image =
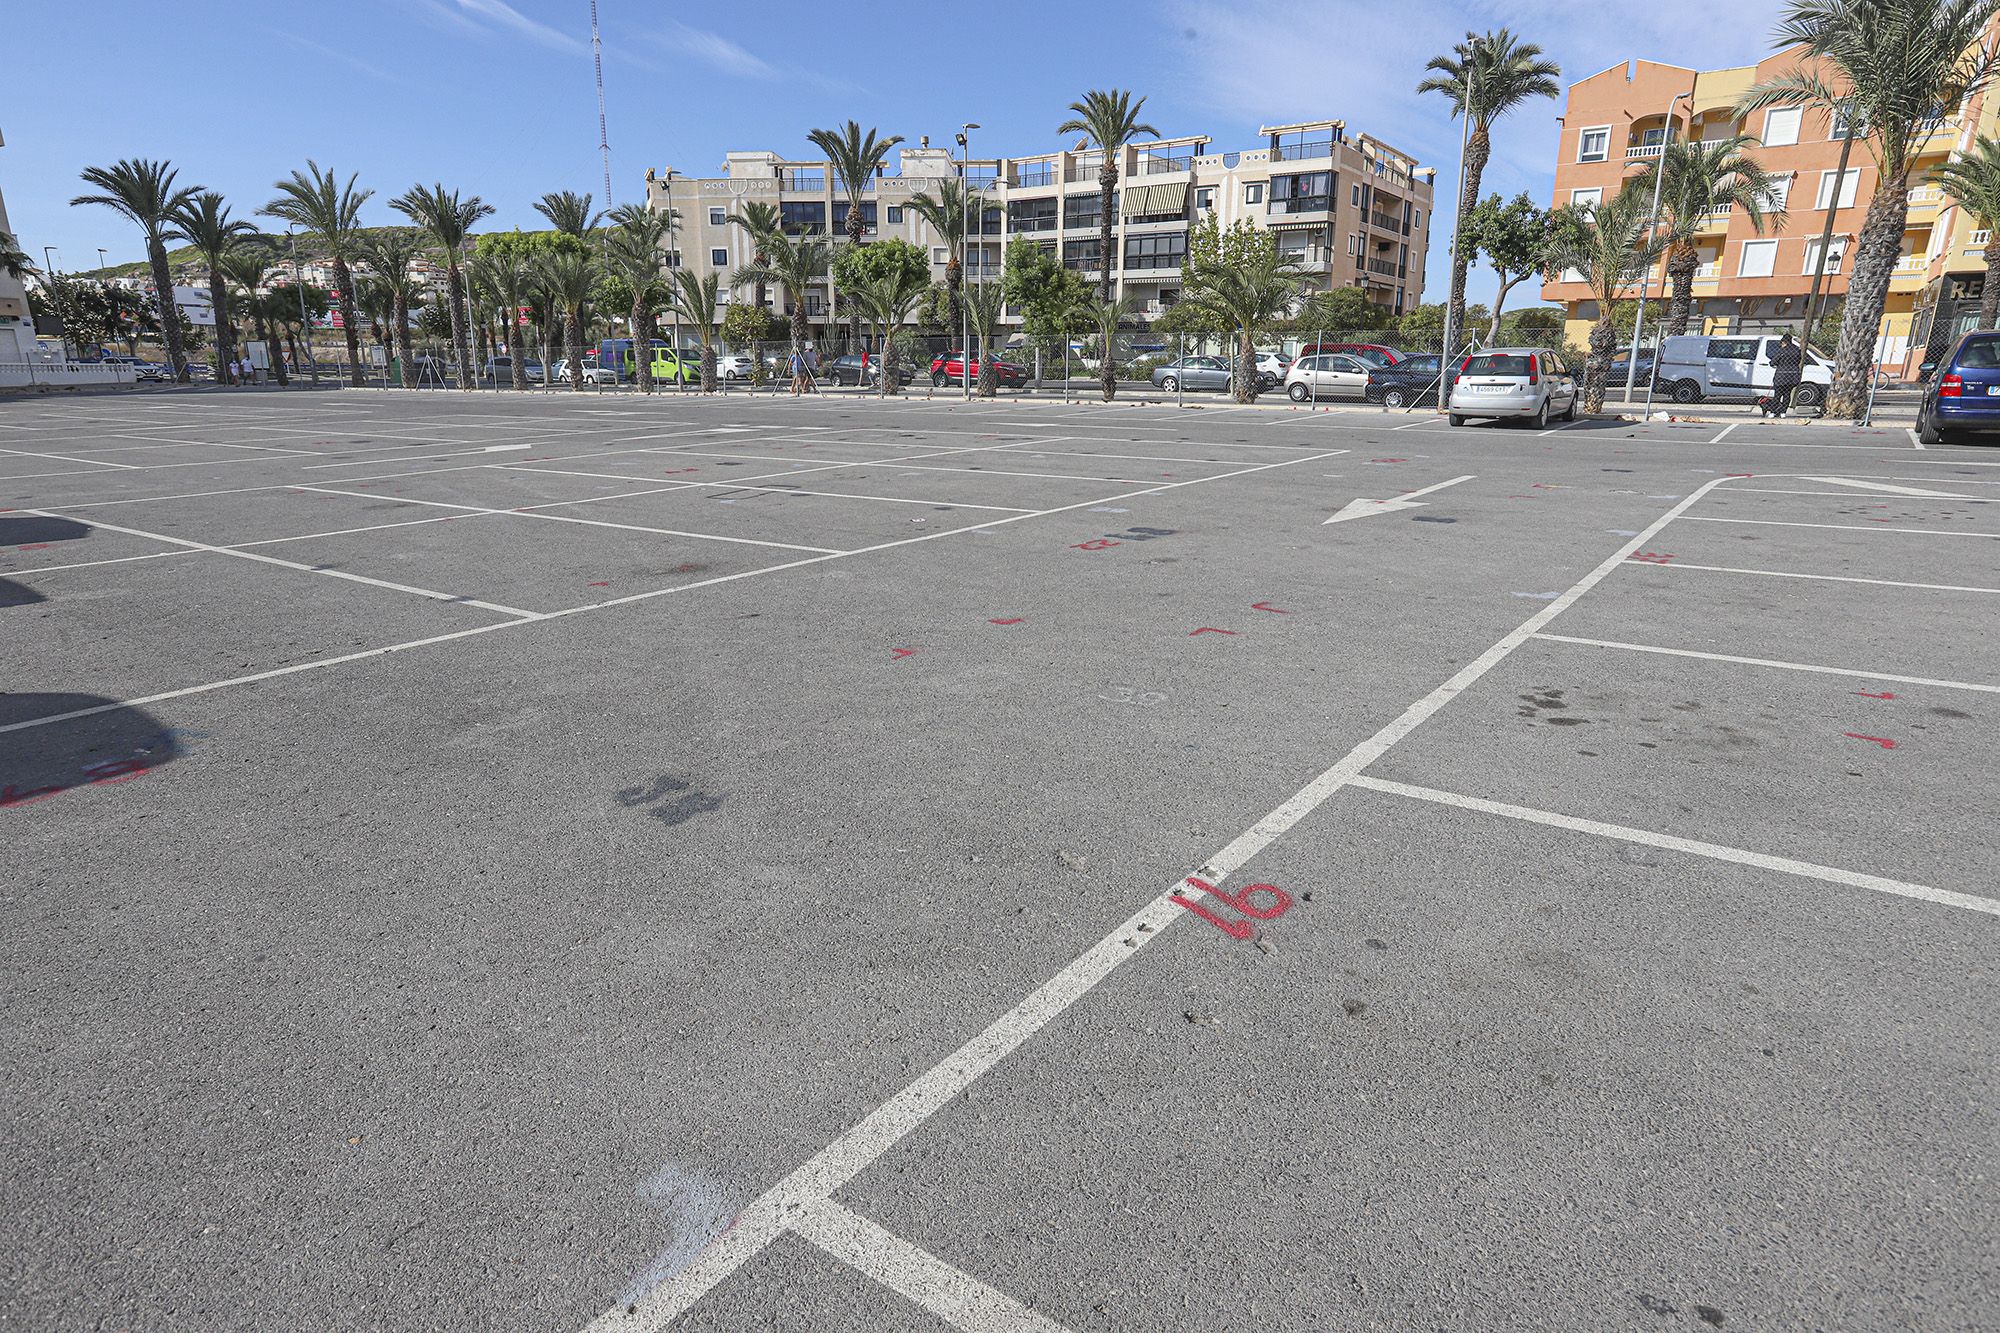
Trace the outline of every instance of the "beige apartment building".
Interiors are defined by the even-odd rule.
[[[0,271],[0,361],[27,361],[34,356],[36,349],[33,320],[27,304],[26,289],[22,281]],[[0,232],[16,235],[6,213],[4,197],[0,197]],[[17,242],[25,249],[25,238],[17,237]],[[4,147],[4,138],[0,138],[0,147]]]
[[[1827,217],[1834,221],[1821,287],[1822,299],[1846,293],[1849,255],[1880,177],[1866,142],[1856,139],[1845,174],[1838,171],[1844,129],[1823,111],[1779,106],[1739,119],[1733,106],[1748,87],[1798,67],[1801,57],[1796,47],[1751,66],[1702,71],[1636,59],[1570,85],[1558,141],[1554,203],[1589,203],[1613,196],[1643,163],[1660,157],[1672,107],[1672,137],[1715,140],[1743,133],[1758,141],[1749,151],[1776,181],[1761,233],[1742,212],[1725,207],[1704,218],[1691,330],[1714,333],[1801,326]],[[1975,314],[1983,281],[1985,230],[1977,230],[1928,179],[1932,170],[1983,133],[1992,134],[2000,102],[1981,96],[1938,125],[1924,140],[1909,194],[1908,218],[1882,324],[1881,363],[1893,373],[1913,372],[1926,345],[1948,341]],[[1568,340],[1581,345],[1596,317],[1596,303],[1582,282],[1561,280],[1543,286],[1544,299],[1568,309]],[[1649,290],[1662,293],[1664,261]]]
[[[1121,153],[1119,190],[1114,200],[1114,289],[1131,297],[1141,318],[1158,317],[1179,299],[1190,226],[1210,214],[1226,226],[1241,218],[1275,234],[1281,248],[1305,267],[1316,289],[1356,286],[1388,314],[1402,313],[1421,299],[1435,171],[1369,135],[1349,135],[1344,121],[1328,120],[1262,128],[1262,146],[1245,151],[1217,152],[1206,137],[1192,136],[1128,145]],[[948,256],[943,242],[907,202],[961,175],[983,194],[986,206],[967,239],[967,280],[998,278],[1008,241],[1025,235],[1094,283],[1102,273],[1099,176],[1102,154],[1082,147],[1018,157],[960,159],[922,139],[897,151],[893,165],[870,184],[862,215],[869,239],[902,238],[929,250],[939,279]],[[720,177],[693,178],[670,169],[648,171],[647,204],[680,214],[676,261],[697,271],[727,273],[752,258],[747,234],[726,220],[753,199],[778,206],[787,229],[801,234],[844,234],[849,206],[837,176],[825,161],[787,159],[773,152],[731,152]],[[828,290],[823,282],[806,298],[809,319],[828,320]],[[783,293],[773,289],[768,299],[773,315],[788,314]]]

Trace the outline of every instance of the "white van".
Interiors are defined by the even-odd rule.
[[[1657,364],[1657,391],[1680,403],[1693,403],[1708,398],[1752,399],[1768,395],[1773,389],[1773,370],[1769,353],[1781,342],[1781,334],[1717,336],[1695,335],[1667,336]],[[1792,401],[1807,408],[1824,402],[1832,377],[1831,363],[1805,347],[1800,383]]]

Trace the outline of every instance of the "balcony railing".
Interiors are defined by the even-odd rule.
[[[1942,201],[1942,190],[1935,186],[1925,186],[1911,189],[1908,194],[1908,203],[1913,206],[1935,204]]]
[[[1910,255],[1899,258],[1892,271],[1897,275],[1921,274],[1927,271],[1930,262],[1927,256],[1921,255]]]
[[[1057,228],[1058,219],[1054,215],[1010,218],[1009,230],[1015,233],[1053,231]]]
[[[1369,215],[1369,223],[1376,227],[1392,231],[1400,231],[1402,226],[1401,218],[1380,212],[1371,211]]]
[[[1287,144],[1281,142],[1272,152],[1272,160],[1282,162],[1332,157],[1333,140],[1329,138]]]
[[[1713,280],[1719,279],[1720,273],[1720,265],[1717,261],[1700,264],[1696,269],[1693,276],[1696,281]]]
[[[1367,265],[1369,271],[1386,276],[1398,276],[1398,265],[1392,261],[1380,260],[1370,258]]]
[[[781,172],[781,186],[783,190],[798,191],[817,191],[824,190],[826,183],[825,171],[813,170],[786,170]]]
[[[1329,211],[1330,203],[1330,196],[1300,196],[1283,200],[1273,199],[1268,206],[1268,212],[1272,214],[1291,214]]]
[[[1034,187],[1055,185],[1057,177],[1056,169],[1051,165],[1045,165],[1032,168],[1017,169],[1015,184],[1019,187]]]
[[[1147,175],[1190,171],[1192,167],[1193,155],[1171,156],[1148,155],[1139,159],[1140,174]]]
[[[1664,144],[1656,143],[1654,144],[1637,144],[1628,146],[1625,155],[1628,160],[1656,158],[1662,155],[1664,148]]]
[[[1072,165],[1066,169],[1064,177],[1066,182],[1071,183],[1087,181],[1097,182],[1101,167],[1097,164],[1093,163],[1088,165]]]

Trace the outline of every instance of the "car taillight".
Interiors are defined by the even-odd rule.
[[[1366,374],[1364,380],[1365,385],[1373,385],[1377,381],[1372,371]]]
[[[1945,375],[1940,381],[1938,392],[1939,397],[1962,397],[1963,387],[1962,377],[1955,373]]]
[[[1539,367],[1538,356],[1531,354],[1528,360],[1528,383],[1532,385],[1537,384],[1539,379]]]

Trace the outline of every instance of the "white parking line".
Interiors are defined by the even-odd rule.
[[[1466,796],[1440,790],[1364,776],[1354,778],[1351,785],[1385,793],[1680,852],[1993,915],[2000,915],[2000,901],[1898,880],[1643,830]]]
[[[1864,670],[1715,653],[1711,652],[1543,633],[1538,633],[1533,637],[1546,641],[1647,653],[1676,656],[1813,673],[1838,675],[1876,681],[1884,681],[1995,693],[2000,693],[2000,686],[1968,682],[1916,677]]]
[[[0,448],[0,454],[33,457],[89,464],[98,467],[133,470],[145,470],[143,466],[97,460],[81,457],[45,452],[5,448]]]
[[[2000,534],[1961,532],[1879,526],[1849,525],[1754,519],[1701,516],[1689,516],[1687,521],[1768,526],[1779,526],[1918,535],[1933,537],[1952,537],[2000,540]]]
[[[1731,433],[1745,423],[1737,422],[1726,427],[1709,440],[1708,444],[1719,444]]]
[[[1898,581],[1847,576],[1835,576],[1787,571],[1764,570],[1735,567],[1720,567],[1688,563],[1677,560],[1667,564],[1642,561],[1629,562],[1633,569],[1672,570],[1680,569],[1811,580],[1830,581],[1931,590],[1983,593],[2000,593],[2000,588]]]

